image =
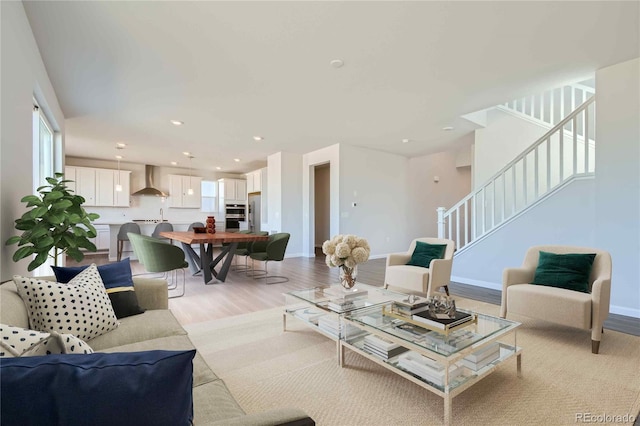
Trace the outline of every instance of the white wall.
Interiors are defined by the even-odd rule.
[[[594,239],[595,218],[594,209],[595,199],[594,192],[595,184],[593,179],[581,179],[572,182],[531,209],[477,243],[471,248],[456,255],[453,262],[452,281],[473,284],[498,290],[502,289],[502,271],[507,267],[518,267],[522,264],[526,250],[532,245],[552,244],[571,245],[591,247],[595,246]]]
[[[409,195],[408,220],[411,225],[409,239],[428,236],[437,237],[437,215],[436,208],[441,207],[450,208],[471,192],[471,167],[455,167],[459,157],[459,151],[448,151],[421,157],[409,159]],[[434,182],[434,176],[439,176],[439,182]]]
[[[1,1],[0,6],[0,24],[1,77],[0,84],[2,88],[1,104],[0,189],[0,280],[10,279],[13,274],[27,275],[28,259],[14,264],[12,257],[17,245],[5,246],[4,242],[11,236],[19,234],[14,228],[14,220],[25,212],[25,204],[19,202],[23,196],[33,193],[33,149],[32,112],[34,95],[52,123],[60,131],[64,145],[64,117],[44,66],[21,2],[13,2]]]
[[[298,154],[282,152],[268,156],[268,201],[269,229],[264,229],[270,233],[279,232],[287,232],[291,234],[286,253],[287,257],[301,256],[303,252],[302,245],[303,232],[302,227],[302,182],[300,178],[302,174],[302,156]]]
[[[340,179],[340,217],[339,234],[354,234],[367,239],[370,245],[372,257],[383,257],[390,252],[406,251],[409,225],[408,220],[409,209],[408,174],[409,161],[406,157],[348,145],[340,144],[340,163],[339,167]]]
[[[514,116],[498,109],[493,108],[487,111],[487,127],[475,130],[475,137],[473,177],[473,184],[475,189],[479,188],[496,173],[531,145],[549,129],[531,122]]]
[[[596,224],[595,229],[597,246],[611,252],[613,262],[612,293],[611,303],[624,309],[623,314],[640,316],[640,136],[640,58],[597,71],[596,80],[597,123],[596,128],[597,151],[596,160]]]

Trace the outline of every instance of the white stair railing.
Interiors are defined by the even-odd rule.
[[[595,97],[588,98],[570,114],[497,173],[483,185],[449,209],[438,208],[438,237],[455,240],[458,251],[512,219],[571,178],[593,174],[595,170]]]
[[[498,109],[512,113],[549,128],[553,127],[566,117],[566,112],[572,112],[580,105],[595,95],[595,89],[591,87],[580,84],[572,84],[557,88],[547,90],[542,93],[513,100],[497,106]],[[583,137],[584,135],[580,131],[582,127],[581,123],[578,123],[578,136]],[[570,124],[566,130],[573,131]]]

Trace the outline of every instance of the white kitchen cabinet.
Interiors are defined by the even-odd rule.
[[[125,207],[129,207],[130,177],[130,171],[70,166],[65,167],[65,179],[74,180],[66,185],[77,194],[85,198],[85,206]],[[116,191],[115,187],[118,182],[119,175],[119,181],[123,188],[121,192]]]
[[[246,183],[246,191],[248,194],[261,192],[262,188],[262,170],[266,169],[263,169],[252,172],[246,174],[247,178]]]
[[[100,251],[109,250],[110,246],[110,230],[109,225],[94,225],[96,232],[96,237],[88,239],[93,242],[99,252]]]
[[[247,181],[240,179],[234,179],[224,178],[218,180],[219,185],[218,187],[221,200],[224,200],[224,203],[231,202],[239,202],[243,203],[246,202],[247,192]]]
[[[95,239],[95,244],[98,250],[108,250],[110,243],[110,231],[108,225],[95,225],[97,235]]]
[[[76,193],[85,198],[85,206],[97,206],[96,197],[96,170],[93,168],[76,167]]]
[[[95,169],[95,184],[96,206],[113,206],[115,198],[115,175],[114,170],[102,169]]]
[[[247,193],[246,180],[236,180],[236,200],[241,201],[245,201],[247,197]]]
[[[169,193],[170,207],[175,208],[201,208],[201,184],[202,178],[194,176],[174,175],[169,175],[170,183]],[[191,189],[192,193],[188,190]]]
[[[74,181],[72,182],[67,182],[66,185],[69,189],[75,193],[76,193],[76,167],[70,166],[66,166],[65,169],[65,174],[64,179]]]

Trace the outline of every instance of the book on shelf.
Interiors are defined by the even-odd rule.
[[[465,359],[466,359],[472,362],[479,362],[495,353],[500,351],[500,344],[497,342],[486,346],[466,356]]]
[[[407,371],[437,385],[442,386],[444,385],[446,374],[445,366],[431,359],[412,351],[408,351],[400,355],[398,359],[398,366]],[[456,364],[454,364],[449,367],[449,381],[463,373],[463,367]]]
[[[364,350],[385,360],[388,360],[407,351],[408,349],[401,346],[395,348],[390,350],[383,350],[377,347],[371,345],[366,342],[363,346]]]
[[[318,328],[336,337],[349,336],[358,334],[363,332],[359,328],[347,323],[340,321],[337,317],[330,315],[324,315],[319,318],[318,323]]]
[[[321,316],[325,315],[325,312],[315,310],[311,308],[303,308],[305,309],[300,309],[294,312],[294,315],[306,321],[311,322],[317,324],[318,320]]]
[[[383,350],[391,350],[396,348],[400,346],[400,345],[388,339],[371,334],[364,337],[365,342],[375,347],[379,348]]]
[[[422,303],[418,303],[410,305],[405,303],[395,301],[397,302],[392,303],[391,309],[396,313],[410,317],[415,314],[429,310],[429,306],[426,302]]]
[[[447,315],[442,315],[442,317],[436,316],[432,316],[428,311],[424,311],[413,314],[411,318],[415,321],[424,323],[432,327],[443,330],[447,330],[463,324],[469,321],[473,320],[473,315],[468,313],[456,311],[454,318],[451,318]]]
[[[480,361],[476,362],[469,361],[465,357],[462,361],[462,365],[472,370],[476,371],[486,366],[496,360],[500,357],[500,351],[495,352],[488,357]]]
[[[476,371],[494,361],[500,357],[500,345],[497,343],[495,343],[464,357],[462,361],[462,365],[475,371]]]
[[[354,288],[347,290],[340,286],[331,286],[323,290],[324,295],[337,300],[341,299],[345,301],[352,300],[357,298],[366,296],[369,292],[360,288]]]
[[[355,304],[354,304],[353,300],[349,300],[333,299],[335,300],[330,300],[327,305],[327,308],[333,311],[338,312],[342,312],[355,308]]]

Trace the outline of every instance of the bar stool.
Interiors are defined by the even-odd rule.
[[[172,224],[167,222],[161,222],[156,225],[156,226],[151,236],[158,239],[162,239],[166,240],[167,238],[160,236],[161,231],[162,232],[172,232],[174,229]],[[170,238],[169,240],[170,244],[172,244],[172,240]]]
[[[190,224],[188,228],[188,231],[193,231],[194,227],[198,227],[202,228],[205,227],[204,223],[200,222],[195,222],[191,224]]]
[[[123,250],[124,242],[126,241],[130,241],[127,234],[128,233],[142,234],[140,228],[138,224],[133,222],[129,222],[122,225],[119,230],[117,237],[117,261],[121,260]]]

